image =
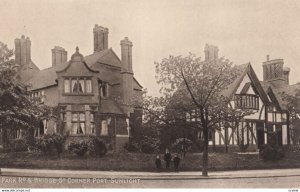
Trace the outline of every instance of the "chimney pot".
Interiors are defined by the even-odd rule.
[[[270,58],[270,56],[269,55],[266,56],[267,60],[268,62]]]

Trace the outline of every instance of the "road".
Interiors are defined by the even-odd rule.
[[[200,172],[138,172],[104,171],[68,170],[27,169],[1,168],[0,184],[0,188],[70,188],[140,188],[210,188],[294,188],[300,188],[300,169],[283,169],[261,170],[250,170],[209,172],[209,177],[203,177]]]
[[[135,179],[128,180],[126,179],[122,180],[114,179],[108,179],[101,181],[97,181],[93,182],[91,178],[91,183],[87,183],[82,181],[78,181],[78,179],[66,179],[65,181],[59,182],[50,181],[51,178],[47,178],[48,182],[44,179],[39,181],[33,181],[33,180],[38,178],[28,177],[21,177],[1,176],[0,188],[132,188],[130,187],[139,188],[204,188],[296,188],[300,189],[300,176],[282,177],[254,178],[243,178],[221,179],[185,179],[155,180]],[[33,182],[28,182],[24,179],[31,179]],[[19,182],[18,179],[24,180],[23,182]],[[7,179],[7,182],[3,181]],[[13,182],[14,179],[17,182]]]

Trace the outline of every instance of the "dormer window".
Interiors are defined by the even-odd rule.
[[[92,92],[92,82],[90,78],[84,77],[85,78],[79,77],[74,77],[70,78],[65,78],[64,81],[64,93],[71,94],[91,94]]]

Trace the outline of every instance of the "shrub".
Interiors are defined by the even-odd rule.
[[[131,141],[127,142],[124,146],[124,148],[129,152],[135,152],[139,151],[139,144],[135,142]]]
[[[144,137],[143,138],[140,143],[140,148],[141,152],[146,153],[151,153],[158,152],[159,150],[160,141],[158,139],[151,137],[146,136]]]
[[[35,139],[34,147],[40,151],[45,154],[50,154],[55,150],[58,156],[62,153],[66,137],[60,134],[55,133],[53,134],[46,134],[40,137]]]
[[[186,138],[178,138],[172,145],[172,150],[177,153],[185,153],[191,150],[193,142],[190,140]]]
[[[264,145],[260,151],[260,155],[263,160],[268,161],[276,161],[283,158],[284,156],[284,152],[282,148],[281,147],[273,146],[272,146],[268,144],[266,145]]]
[[[260,156],[266,161],[275,161],[280,159],[284,157],[284,151],[282,147],[278,146],[277,140],[277,136],[276,132],[271,132],[273,133],[268,133],[268,139],[269,143],[263,146],[260,151]]]
[[[96,137],[90,137],[88,143],[88,150],[91,155],[99,156],[100,157],[104,156],[107,152],[107,148],[105,144],[100,138]]]
[[[26,139],[22,139],[23,138],[19,139],[16,139],[11,141],[9,145],[10,150],[14,152],[20,152],[27,151],[28,149],[28,143]]]
[[[88,145],[86,141],[75,141],[71,142],[68,146],[68,150],[74,153],[80,157],[83,157],[86,153],[88,150]]]

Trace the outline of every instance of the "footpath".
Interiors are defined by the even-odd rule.
[[[281,177],[300,176],[300,169],[282,169],[250,170],[209,172],[207,177],[203,177],[199,171],[197,172],[133,172],[111,171],[95,171],[73,170],[58,170],[36,169],[25,169],[5,168],[1,168],[1,172],[0,176],[25,177],[58,178],[99,178],[103,179],[108,178],[110,179],[115,178],[120,178],[150,180],[170,180],[199,179],[225,179],[248,178],[256,178],[277,177]]]

